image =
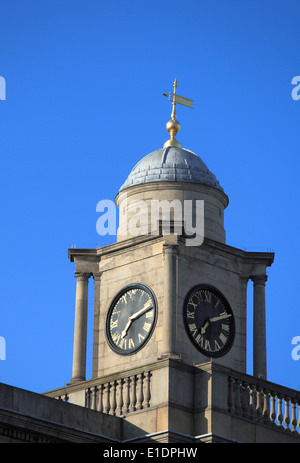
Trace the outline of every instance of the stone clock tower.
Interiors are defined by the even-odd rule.
[[[69,259],[76,264],[75,276],[77,280],[72,378],[66,387],[46,394],[109,415],[114,415],[124,422],[124,434],[127,442],[146,442],[156,440],[162,442],[205,442],[250,441],[260,425],[268,436],[274,432],[274,427],[261,426],[266,417],[266,406],[270,414],[271,398],[280,396],[268,388],[266,358],[265,285],[267,280],[266,269],[273,263],[274,253],[248,252],[227,245],[224,227],[224,212],[230,200],[214,175],[196,153],[182,147],[175,137],[180,127],[175,115],[175,103],[186,104],[185,98],[178,97],[174,85],[174,93],[169,95],[173,103],[172,119],[166,124],[171,137],[165,145],[142,158],[132,170],[117,194],[116,200],[120,213],[120,225],[116,243],[98,249],[69,249]],[[195,223],[197,203],[203,205],[204,240],[195,245],[186,242],[192,239],[174,208],[180,203],[182,217],[188,207]],[[89,282],[94,285],[94,310],[92,378],[86,378],[87,307]],[[253,375],[246,374],[247,285],[253,282]],[[153,204],[174,206],[169,208],[169,222],[160,206],[155,221],[151,215]],[[137,216],[139,206],[139,221],[135,220]]]

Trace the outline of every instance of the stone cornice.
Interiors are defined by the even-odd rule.
[[[264,264],[270,267],[274,261],[275,253],[271,252],[263,252],[247,251],[222,243],[209,239],[205,238],[203,244],[200,246],[209,251],[210,250],[216,253],[226,256],[233,256],[239,259],[245,263]]]
[[[71,262],[74,262],[74,259],[82,257],[89,258],[93,258],[96,260],[100,260],[102,256],[107,256],[111,254],[124,251],[128,251],[131,247],[140,246],[151,243],[158,242],[165,242],[168,236],[158,235],[141,235],[130,239],[114,243],[103,247],[91,249],[92,248],[70,248],[68,251],[68,256]],[[274,261],[275,253],[271,252],[264,252],[246,251],[229,245],[225,243],[221,243],[210,239],[205,238],[203,244],[198,247],[190,247],[187,249],[202,249],[228,257],[233,257],[242,261],[245,263],[264,264],[267,266],[271,266]],[[178,242],[184,244],[185,240],[183,236],[178,236]]]
[[[208,185],[195,183],[191,182],[175,181],[159,181],[157,182],[142,183],[138,185],[130,186],[128,188],[123,190],[116,195],[115,200],[116,205],[119,206],[119,200],[122,195],[127,195],[128,197],[135,194],[144,193],[148,191],[169,190],[177,190],[194,191],[217,197],[223,204],[225,209],[229,203],[229,198],[225,193],[218,189]]]
[[[93,249],[87,248],[68,248],[68,256],[71,262],[74,262],[75,257],[76,258],[84,257],[88,258],[93,257],[99,261],[102,257],[111,254],[120,252],[125,251],[136,246],[148,244],[151,242],[156,242],[165,241],[165,237],[161,235],[143,235],[135,237],[98,248]]]
[[[185,371],[192,372],[196,369],[194,367],[181,362],[180,360],[175,360],[171,358],[164,359],[160,359],[155,362],[119,372],[95,378],[88,380],[82,381],[72,384],[67,384],[66,386],[42,393],[46,396],[53,397],[62,396],[69,393],[79,391],[83,389],[87,389],[100,384],[110,382],[121,378],[125,378],[130,376],[139,374],[143,372],[152,371],[168,367],[173,368],[179,368]]]

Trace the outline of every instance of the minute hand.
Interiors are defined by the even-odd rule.
[[[209,321],[211,322],[215,322],[223,319],[228,318],[232,316],[232,314],[224,314],[219,316],[211,318],[210,319]]]
[[[149,305],[146,305],[141,309],[137,312],[132,315],[131,315],[130,319],[133,320],[134,320],[149,310],[153,308],[152,304],[147,304]]]

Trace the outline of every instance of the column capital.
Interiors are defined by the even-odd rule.
[[[264,287],[267,280],[268,276],[265,274],[261,274],[263,275],[251,275],[250,277],[254,284],[255,285],[264,285]]]
[[[176,244],[163,244],[163,254],[173,254],[178,255],[178,245]]]
[[[75,277],[77,280],[78,281],[86,281],[90,278],[91,274],[92,273],[76,272],[75,273]]]
[[[240,275],[240,282],[245,285],[247,285],[250,277],[246,275]]]
[[[94,280],[94,282],[99,281],[100,281],[102,273],[103,272],[98,272],[100,273],[92,273],[92,276]]]

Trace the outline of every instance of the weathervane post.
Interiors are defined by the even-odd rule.
[[[174,90],[173,97],[172,108],[172,112],[171,116],[172,120],[175,120],[176,118],[176,109],[175,111],[176,103],[176,93],[177,83],[177,79],[176,77],[173,85]]]
[[[173,146],[177,147],[181,147],[181,144],[174,138],[179,131],[181,126],[178,120],[176,120],[176,103],[192,108],[193,100],[187,99],[189,98],[182,97],[176,94],[177,83],[177,79],[176,77],[173,86],[175,92],[169,94],[163,93],[164,96],[168,97],[169,101],[172,101],[172,108],[171,119],[166,125],[167,130],[170,134],[170,139],[164,145],[164,147]]]

